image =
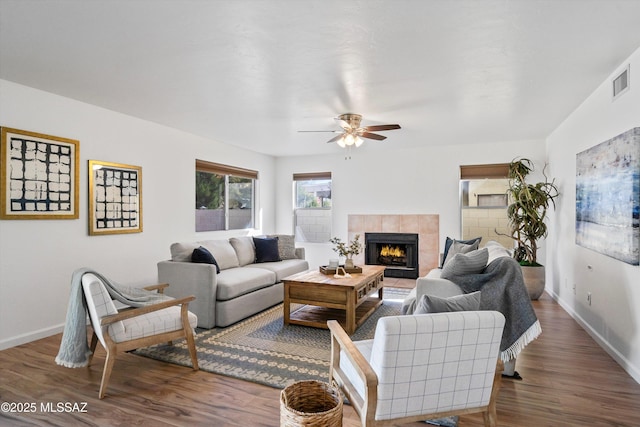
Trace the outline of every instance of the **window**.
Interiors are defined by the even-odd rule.
[[[332,209],[332,199],[331,172],[323,172],[321,173],[302,173],[293,175],[294,189],[294,225],[296,241],[307,242],[328,242],[331,237]]]
[[[495,240],[507,247],[513,247],[513,240],[509,237],[500,234],[509,234],[507,211],[508,201],[507,191],[508,187],[508,164],[489,164],[485,165],[478,165],[460,166],[460,194],[462,239],[469,239],[481,236],[483,241]]]
[[[196,160],[196,183],[195,196],[196,231],[211,231],[254,228],[255,196],[255,183],[259,174],[255,171],[200,160]]]

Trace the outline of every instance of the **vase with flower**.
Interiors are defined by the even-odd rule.
[[[336,246],[332,249],[340,256],[345,258],[345,269],[354,268],[353,256],[360,254],[362,249],[362,245],[359,240],[360,236],[358,233],[351,242],[345,243],[339,238],[335,237],[329,240]]]

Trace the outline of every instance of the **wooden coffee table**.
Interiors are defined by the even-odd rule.
[[[284,325],[293,324],[309,326],[319,328],[327,328],[327,320],[338,320],[349,335],[353,334],[358,327],[381,305],[383,297],[383,277],[385,266],[362,266],[362,273],[352,273],[350,278],[336,278],[332,275],[326,275],[316,271],[309,271],[296,274],[283,279],[284,287]],[[291,303],[306,304],[302,307],[291,313]],[[368,296],[377,290],[377,298]]]

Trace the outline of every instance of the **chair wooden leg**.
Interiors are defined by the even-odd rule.
[[[492,408],[490,407],[487,411],[483,412],[484,423],[485,427],[497,427],[497,415],[495,406],[494,404]]]
[[[193,370],[199,370],[199,368],[193,330],[189,322],[188,315],[188,304],[183,304],[181,307],[181,317],[183,329],[185,333],[185,337],[187,341],[188,346],[192,363]]]
[[[96,350],[97,346],[98,339],[97,335],[93,332],[90,345],[90,350],[91,352],[88,357],[88,361],[87,366],[89,366],[90,365]]]
[[[105,395],[106,390],[110,377],[113,367],[115,360],[115,352],[108,348],[107,349],[107,354],[104,367],[103,372],[99,393],[99,399],[103,399]]]
[[[489,403],[487,411],[483,412],[483,415],[485,427],[497,427],[497,413],[496,408],[497,398],[501,385],[502,377],[502,373],[504,369],[504,365],[502,361],[498,358],[496,365],[496,370],[494,376],[493,385]]]
[[[199,366],[197,357],[197,353],[193,333],[191,330],[187,330],[189,331],[186,331],[186,338],[189,350],[192,363],[193,370],[199,370]]]

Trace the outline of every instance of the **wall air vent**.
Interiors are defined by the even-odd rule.
[[[625,69],[612,80],[612,94],[614,100],[629,90],[630,84],[630,67],[628,64]]]

